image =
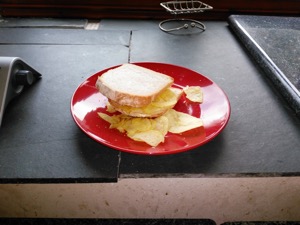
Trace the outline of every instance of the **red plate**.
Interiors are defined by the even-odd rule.
[[[202,118],[205,127],[185,132],[184,134],[174,134],[168,133],[165,138],[165,142],[160,144],[156,147],[152,147],[142,142],[138,142],[130,139],[124,134],[115,129],[109,129],[109,123],[99,118],[97,112],[106,112],[105,103],[107,98],[99,93],[95,86],[97,78],[112,67],[99,72],[91,76],[78,87],[73,95],[71,102],[71,113],[77,125],[90,137],[98,142],[117,150],[138,154],[154,155],[173,154],[193,149],[210,141],[218,135],[225,127],[228,122],[230,115],[230,104],[226,95],[219,86],[209,79],[202,75],[189,69],[175,65],[149,62],[135,63],[135,64],[166,74],[174,78],[174,86],[182,88],[186,86],[201,86],[204,96],[204,100],[202,104],[189,102],[184,96],[180,99],[175,107],[176,110],[187,113],[194,116]]]

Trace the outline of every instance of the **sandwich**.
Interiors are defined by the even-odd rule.
[[[139,66],[132,64],[124,64],[116,68],[109,70],[98,78],[96,85],[97,89],[105,96],[108,98],[108,101],[115,110],[126,115],[136,117],[147,117],[154,118],[162,115],[169,109],[173,108],[176,104],[183,92],[182,89],[171,87],[174,82],[173,78],[167,75]]]
[[[136,141],[144,142],[153,147],[163,142],[166,134],[169,132],[174,133],[182,133],[188,130],[203,126],[202,120],[185,113],[179,112],[173,109],[183,94],[188,93],[192,96],[199,95],[198,88],[195,92],[195,87],[189,87],[181,88],[173,87],[174,82],[174,78],[165,74],[161,73],[133,64],[128,63],[109,70],[98,77],[95,85],[101,94],[107,98],[107,113],[98,112],[99,117],[108,122],[111,129],[116,129],[123,133],[126,133],[128,137]]]

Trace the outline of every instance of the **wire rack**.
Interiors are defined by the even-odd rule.
[[[164,2],[160,3],[161,6],[166,9],[169,13],[177,15],[178,14],[183,14],[198,13],[203,12],[206,10],[210,10],[214,8],[209,5],[200,1],[197,1],[191,0],[189,1],[172,1]]]
[[[207,10],[211,10],[214,8],[213,7],[207,4],[200,1],[196,1],[192,0],[183,1],[175,0],[176,1],[161,2],[160,4],[164,9],[165,7],[166,11],[175,16],[185,14],[201,13]],[[176,18],[164,20],[165,21],[160,22],[159,26],[162,31],[169,32],[177,31],[183,29],[188,29],[189,27],[194,28],[198,28],[202,30],[203,32],[206,28],[205,25],[199,21],[191,19],[177,18],[176,16]],[[175,27],[168,28],[164,25],[167,23],[173,23],[176,22],[181,22],[185,23]]]

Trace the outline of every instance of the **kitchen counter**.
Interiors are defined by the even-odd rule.
[[[261,16],[247,16],[231,15],[228,20],[230,25],[255,60],[263,70],[265,75],[269,78],[273,85],[277,90],[286,100],[298,116],[300,116],[300,61],[299,57],[300,53],[300,18],[298,17]]]
[[[121,178],[174,177],[249,177],[299,176],[300,172],[300,121],[285,99],[274,89],[270,80],[263,76],[264,72],[252,57],[226,22],[204,22],[207,28],[205,32],[192,32],[192,34],[169,34],[161,31],[158,26],[158,21],[133,21],[103,20],[91,31],[86,20],[73,20],[65,22],[51,20],[35,23],[31,20],[1,19],[0,24],[0,56],[18,56],[42,74],[42,79],[29,88],[17,98],[11,102],[5,112],[0,133],[0,183],[72,183],[117,182]],[[128,62],[146,62],[144,61],[175,64],[194,70],[217,83],[228,96],[231,106],[231,118],[225,129],[211,142],[190,151],[171,155],[159,156],[136,155],[117,151],[98,143],[85,135],[75,124],[70,113],[70,100],[78,85],[96,72],[112,66]]]

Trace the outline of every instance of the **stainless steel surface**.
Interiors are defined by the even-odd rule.
[[[0,57],[0,125],[1,127],[2,120],[4,113],[6,107],[11,100],[22,92],[25,87],[32,84],[34,80],[42,76],[36,71],[28,65],[21,59],[17,57]]]

